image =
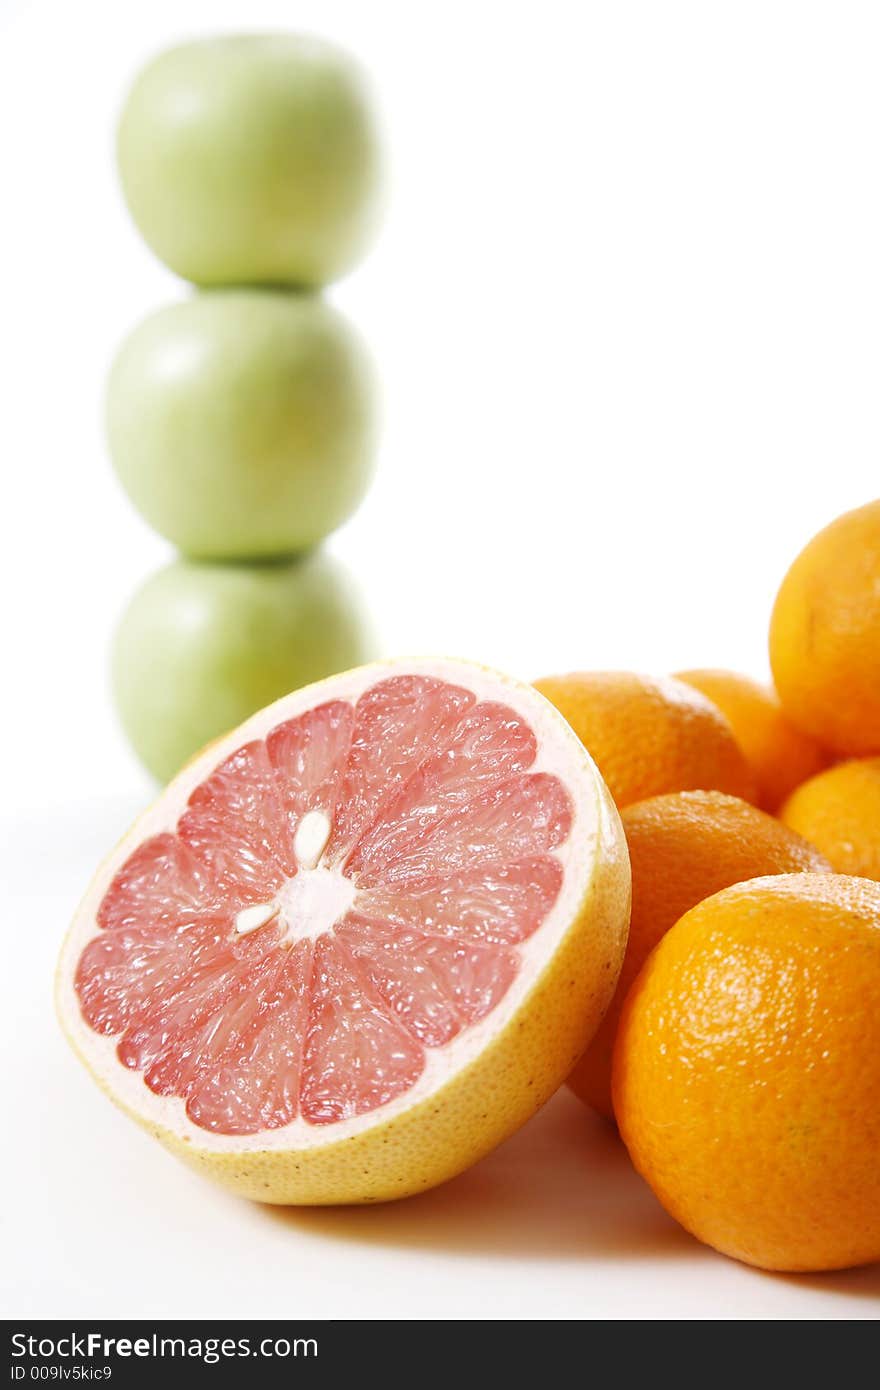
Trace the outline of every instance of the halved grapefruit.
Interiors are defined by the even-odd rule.
[[[58,975],[58,1007],[64,1029],[82,1060],[118,1104],[187,1162],[247,1197],[279,1204],[389,1200],[425,1189],[465,1169],[525,1121],[560,1086],[597,1026],[616,983],[628,926],[629,864],[619,818],[594,764],[561,716],[532,688],[468,663],[443,660],[370,665],[296,692],[262,711],[186,767],[110,856],[86,894],[63,948]]]

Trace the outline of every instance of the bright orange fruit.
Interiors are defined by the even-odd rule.
[[[793,1271],[829,1270],[880,1260],[880,885],[862,878],[808,873],[757,879],[731,887],[697,905],[672,927],[647,961],[625,1000],[614,1053],[613,1094],[618,1125],[633,1161],[668,1211],[700,1240],[729,1255],[762,1268]]]
[[[691,791],[652,798],[627,807],[621,814],[632,866],[632,913],[625,957],[615,996],[590,1046],[570,1077],[569,1084],[579,1097],[602,1113],[611,1116],[611,1058],[620,1013],[626,993],[652,949],[681,916],[699,902],[731,884],[763,875],[801,871],[829,871],[830,865],[818,850],[768,815],[737,798],[714,792]]]
[[[769,643],[774,678],[786,715],[803,730],[840,755],[860,756],[880,753],[880,499],[840,517],[814,537],[795,560],[784,579],[772,613]]]
[[[795,787],[828,765],[830,756],[816,741],[801,731],[786,717],[775,690],[747,676],[727,670],[699,669],[677,673],[678,678],[700,691],[715,703],[728,720],[755,778],[759,804],[764,811],[775,812]]]
[[[837,872],[880,880],[880,757],[841,763],[815,776],[796,790],[781,809],[780,817],[787,826],[805,836],[820,848]]]
[[[756,794],[753,778],[727,720],[710,700],[692,687],[671,677],[655,678],[627,672],[590,671],[542,678],[535,686],[559,709],[594,758],[618,807],[667,792],[694,789],[715,789],[753,800]]]

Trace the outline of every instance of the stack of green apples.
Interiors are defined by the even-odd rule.
[[[376,125],[361,74],[346,56],[328,43],[292,34],[197,40],[163,53],[142,71],[128,95],[118,130],[118,163],[125,199],[141,235],[164,264],[195,286],[195,293],[149,316],[125,340],[111,368],[107,393],[107,433],[115,471],[141,516],[180,551],[180,557],[147,580],[122,617],[113,644],[113,684],[120,717],[137,754],[153,774],[164,781],[204,744],[291,689],[369,658],[369,635],[351,581],[317,546],[358,507],[370,482],[376,445],[375,389],[366,350],[346,320],[320,296],[322,287],[352,267],[367,245],[375,220],[380,179]]]

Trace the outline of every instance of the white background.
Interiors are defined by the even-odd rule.
[[[51,1014],[51,969],[65,923],[93,867],[151,792],[115,724],[104,671],[108,635],[130,592],[168,553],[127,505],[108,466],[99,426],[102,380],[115,344],[144,313],[185,293],[139,241],[122,206],[112,163],[112,124],[128,80],[152,50],[199,31],[294,26],[341,39],[372,71],[384,108],[393,176],[385,232],[370,259],[332,293],[371,340],[385,385],[386,430],[379,478],[363,510],[331,543],[361,582],[387,653],[440,651],[477,657],[527,677],[571,667],[725,664],[763,675],[769,604],[788,561],[812,532],[840,511],[876,495],[880,210],[880,14],[872,3],[575,3],[242,0],[0,1],[0,310],[3,650],[4,915],[2,1301],[8,1315],[125,1316],[867,1317],[877,1314],[878,1270],[791,1280],[756,1274],[701,1249],[670,1222],[629,1171],[617,1141],[564,1096],[485,1164],[438,1192],[385,1210],[279,1213],[246,1205],[202,1185],[113,1111],[67,1054]]]

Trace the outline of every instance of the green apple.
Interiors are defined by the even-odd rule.
[[[260,289],[210,290],[161,310],[144,320],[122,345],[109,375],[106,404],[108,441],[116,473],[145,520],[185,553],[193,557],[227,559],[290,555],[312,547],[353,513],[369,485],[375,450],[375,404],[372,374],[364,348],[344,318],[317,296]]]
[[[116,629],[112,649],[112,680],[116,706],[125,730],[139,758],[158,780],[166,781],[201,747],[292,689],[362,663],[374,656],[369,629],[352,582],[330,557],[317,553],[294,561],[253,564],[219,564],[179,560],[153,574],[131,600]]]
[[[117,157],[124,194],[136,225],[155,254],[176,273],[200,285],[276,283],[315,288],[334,279],[355,264],[371,235],[378,198],[378,145],[374,119],[361,73],[345,54],[328,43],[301,35],[227,36],[187,43],[160,54],[138,75],[125,103],[118,128]]]

